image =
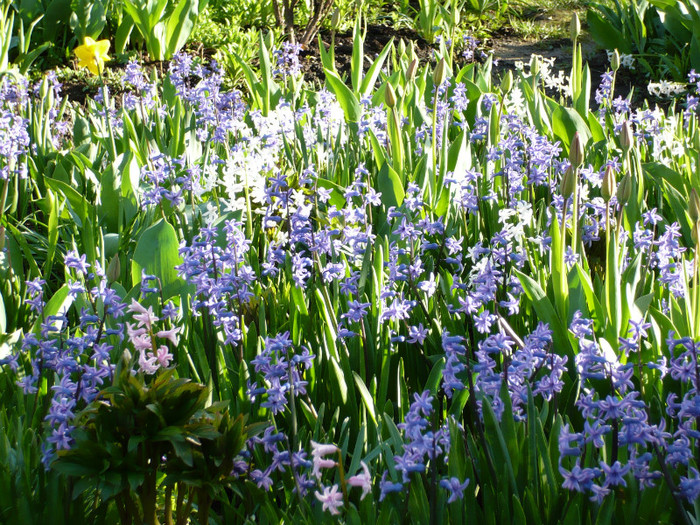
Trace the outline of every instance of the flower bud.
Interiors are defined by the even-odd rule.
[[[617,194],[617,200],[621,205],[625,205],[629,199],[631,195],[632,189],[632,180],[631,176],[628,172],[623,178],[620,183],[618,187]]]
[[[340,9],[336,7],[336,8],[333,13],[331,19],[331,27],[333,31],[337,31],[339,27],[340,21]]]
[[[48,98],[50,91],[49,87],[49,83],[47,77],[44,77],[41,82],[39,94],[40,100],[45,100]]]
[[[502,78],[501,83],[501,90],[503,94],[507,94],[511,91],[513,83],[513,75],[511,70],[508,70]]]
[[[575,42],[580,34],[581,32],[581,26],[578,14],[574,11],[571,21],[570,26],[570,30],[571,40]]]
[[[398,50],[398,56],[401,57],[406,53],[406,47],[405,40],[403,39],[401,39],[399,43]]]
[[[406,78],[407,82],[411,82],[415,77],[417,69],[418,63],[418,61],[415,57],[409,64],[406,73]]]
[[[612,54],[611,58],[610,59],[611,69],[615,72],[619,69],[620,65],[620,59],[619,50],[615,49]]]
[[[614,168],[612,166],[608,165],[605,171],[602,184],[601,193],[603,199],[607,204],[615,194],[616,188],[616,180]]]
[[[634,139],[632,128],[630,122],[626,120],[622,125],[620,137],[620,143],[622,148],[624,152],[627,152],[631,147],[633,143]]]
[[[388,107],[393,109],[396,105],[396,95],[393,87],[391,83],[387,83],[385,90],[385,103]]]
[[[700,221],[695,221],[694,225],[691,232],[691,237],[695,244],[696,248],[700,246]]]
[[[562,196],[565,200],[569,198],[574,192],[576,181],[576,172],[571,164],[567,169],[565,173],[562,178],[560,186],[560,192]]]
[[[120,260],[118,254],[115,254],[112,258],[108,266],[106,273],[107,278],[109,283],[113,283],[119,279],[121,272],[121,267]]]
[[[569,159],[571,163],[574,168],[578,168],[582,164],[584,157],[584,150],[582,140],[579,132],[576,132],[571,143]]]
[[[688,211],[691,221],[696,222],[700,219],[700,197],[697,192],[695,188],[692,188],[690,194],[688,206]]]
[[[441,58],[437,64],[434,71],[433,78],[433,82],[436,87],[441,85],[445,79],[446,75],[447,64],[444,58]]]

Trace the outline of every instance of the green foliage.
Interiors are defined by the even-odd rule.
[[[107,24],[107,0],[71,0],[71,6],[70,27],[79,42],[82,43],[87,36],[97,40]]]
[[[132,23],[136,28],[145,42],[147,52],[152,60],[168,60],[183,47],[194,28],[199,15],[206,7],[208,0],[185,0],[175,3],[169,0],[148,0],[144,2],[139,2],[131,0],[124,0],[124,11],[130,17],[131,21],[123,20],[122,24]]]
[[[207,389],[186,379],[175,379],[173,370],[158,373],[151,382],[142,374],[135,376],[131,374],[132,364],[122,360],[113,384],[105,390],[76,417],[80,428],[75,432],[73,448],[59,454],[52,467],[75,480],[73,495],[96,491],[103,506],[114,501],[122,523],[157,523],[159,513],[173,518],[171,498],[175,484],[179,494],[189,494],[187,499],[178,497],[174,517],[177,523],[184,523],[196,495],[199,521],[205,523],[213,497],[222,493],[223,488],[231,484],[230,469],[234,456],[244,447],[247,431],[242,415],[233,418],[221,404],[206,409]]]
[[[587,19],[591,36],[601,46],[608,50],[618,49],[622,53],[631,54],[647,75],[654,79],[670,77],[677,81],[685,82],[690,69],[700,66],[700,9],[694,0],[688,0],[683,2],[656,0],[649,2],[645,0],[614,0],[614,5],[599,3],[593,3],[587,14]]]
[[[72,447],[61,452],[49,474],[38,462],[56,375],[45,370],[35,393],[24,397],[14,383],[38,366],[25,354],[0,374],[3,407],[0,419],[0,519],[12,522],[51,521],[50,509],[66,523],[334,522],[315,492],[335,485],[342,498],[342,519],[350,523],[598,523],[679,522],[691,509],[665,479],[643,493],[632,475],[599,506],[581,494],[562,489],[563,474],[576,460],[559,455],[559,435],[566,424],[579,430],[584,421],[577,405],[584,384],[576,372],[581,343],[568,329],[577,312],[591,320],[591,330],[611,366],[628,364],[619,346],[632,320],[650,320],[652,327],[639,352],[646,363],[669,357],[665,342],[668,332],[697,337],[700,324],[697,277],[684,279],[682,295],[660,285],[652,251],[635,250],[629,237],[652,207],[661,215],[658,229],[679,222],[678,268],[691,269],[694,220],[687,206],[698,176],[690,159],[697,157],[697,120],[670,111],[663,130],[681,149],[640,141],[624,148],[614,129],[623,123],[604,105],[600,117],[589,110],[590,75],[575,44],[569,95],[549,96],[541,63],[496,85],[491,77],[491,60],[460,67],[443,41],[437,65],[419,64],[413,46],[390,40],[377,57],[364,57],[366,29],[357,18],[349,75],[340,74],[332,48],[320,47],[327,92],[321,94],[298,78],[281,80],[274,73],[274,33],[249,33],[221,55],[246,86],[247,108],[238,94],[226,99],[193,69],[181,79],[152,76],[147,98],[131,105],[115,97],[60,107],[46,81],[39,89],[41,97],[13,110],[26,121],[32,148],[21,156],[28,177],[10,171],[0,213],[0,325],[0,350],[9,356],[28,338],[44,336],[46,319],[65,311],[68,325],[104,308],[88,291],[76,291],[75,274],[65,266],[67,251],[75,249],[108,274],[113,291],[127,304],[141,298],[143,273],[156,276],[159,293],[142,300],[148,306],[171,299],[182,311],[181,342],[174,348],[175,366],[150,376],[135,372],[123,345],[110,350],[118,366],[95,399],[76,416]],[[465,298],[479,269],[489,262],[474,247],[488,245],[503,256],[493,298],[476,309],[494,313],[493,328],[513,348],[493,353],[492,376],[501,385],[489,393],[474,388],[483,340]],[[567,356],[562,389],[547,400],[527,388],[514,395],[507,388],[513,353],[542,321],[552,330],[552,344],[541,351],[549,357]],[[446,428],[450,445],[446,463],[434,455],[408,475],[402,491],[377,504],[380,481],[400,483],[399,459],[412,439],[405,425],[415,395],[427,389],[438,406],[423,430]],[[300,479],[281,463],[273,470],[268,452],[254,439],[243,457],[238,455],[263,428],[285,434],[275,449],[280,457],[308,451],[311,441],[338,445],[306,496],[300,493]],[[125,8],[129,18],[161,39],[149,51],[180,45],[189,26],[167,32],[185,13],[154,3]],[[180,275],[188,247],[205,245],[213,257],[198,279],[215,283],[230,294],[223,299],[200,293]],[[639,364],[630,379],[661,422],[665,396],[679,386]],[[628,178],[629,197],[603,203],[599,185],[588,180],[615,158]],[[456,388],[444,386],[451,367],[442,338],[447,332],[464,338]],[[273,379],[266,377],[264,357],[278,335],[288,333],[290,344],[276,359],[287,367]],[[520,143],[535,139],[558,144],[551,162],[518,156]],[[42,276],[48,281],[42,317],[29,312],[27,281]],[[322,228],[348,231],[327,252],[303,247]],[[308,220],[309,230],[289,244],[298,250],[270,268],[271,255],[288,241],[295,223]],[[433,10],[444,36],[455,34],[459,3]],[[252,397],[278,381],[286,399],[279,410]],[[581,467],[594,468],[610,457],[612,442],[595,449],[589,443]],[[363,497],[347,481],[368,464],[372,487]],[[454,478],[471,484],[453,502],[440,482]],[[71,138],[62,140],[51,119],[57,113],[71,124]],[[580,140],[582,154],[567,175],[557,167],[572,157]],[[405,318],[388,313],[399,296],[409,302]],[[284,375],[298,374],[304,390],[294,397]],[[367,234],[369,249],[353,251],[352,234]],[[360,321],[350,321],[352,301],[368,305]],[[269,466],[274,490],[253,478]],[[410,329],[421,325],[427,333],[419,343],[410,342]],[[308,274],[299,280],[296,255],[306,257]],[[219,317],[204,307],[225,302],[227,317]],[[332,263],[342,265],[341,279],[326,279]],[[239,275],[251,276],[237,295],[232,284]],[[544,165],[541,185],[525,180]],[[304,350],[314,355],[309,369],[300,364]],[[601,237],[593,246],[582,239],[592,231]],[[568,204],[557,191],[566,176]],[[531,387],[544,376],[539,368],[528,379]],[[473,5],[485,17],[497,6]],[[358,188],[375,191],[371,206]],[[600,391],[615,396],[614,388],[604,384]],[[237,114],[231,127],[223,112]],[[198,237],[205,226],[211,242]],[[182,2],[178,9],[200,10]]]

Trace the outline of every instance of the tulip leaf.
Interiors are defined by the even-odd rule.
[[[173,227],[162,218],[160,221],[146,230],[140,238],[135,249],[132,261],[131,270],[132,280],[135,285],[141,282],[142,269],[146,274],[153,275],[159,280],[164,299],[177,295],[182,287],[182,281],[178,276],[175,267],[182,262],[178,250],[179,245],[177,235]]]

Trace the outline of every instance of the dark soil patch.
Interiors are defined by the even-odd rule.
[[[397,29],[382,25],[368,25],[364,45],[365,60],[362,68],[366,71],[376,57],[393,37],[395,45],[402,39],[408,44],[413,41],[416,54],[420,62],[424,64],[433,61],[433,47],[414,30],[405,28]],[[336,67],[341,77],[350,77],[353,43],[353,32],[349,30],[341,33],[336,33],[334,40],[330,31],[324,31],[320,32],[322,41],[327,50],[334,41]],[[305,80],[316,85],[324,85],[325,77],[318,47],[314,46],[302,51],[300,59]]]
[[[93,98],[97,95],[99,88],[96,86],[91,85],[83,81],[77,81],[71,80],[69,81],[62,81],[61,92],[62,95],[67,97],[69,101],[85,106],[87,98]]]

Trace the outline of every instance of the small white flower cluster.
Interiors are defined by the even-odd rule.
[[[620,62],[620,66],[624,67],[631,70],[635,70],[635,60],[634,55],[630,54],[619,53]],[[606,51],[609,63],[612,61],[612,57],[614,53],[611,51]]]
[[[523,72],[523,77],[527,78],[531,76],[533,72],[538,72],[544,86],[549,89],[555,90],[565,96],[570,96],[570,77],[565,75],[562,69],[555,74],[553,70],[555,57],[546,58],[540,55],[532,54],[529,63],[525,64],[521,61],[515,61],[515,68]],[[530,71],[525,72],[526,66]]]
[[[657,83],[651,82],[648,85],[648,89],[649,93],[657,97],[664,98],[669,98],[674,97],[683,93],[686,91],[686,85],[678,82],[671,82],[664,80]]]

